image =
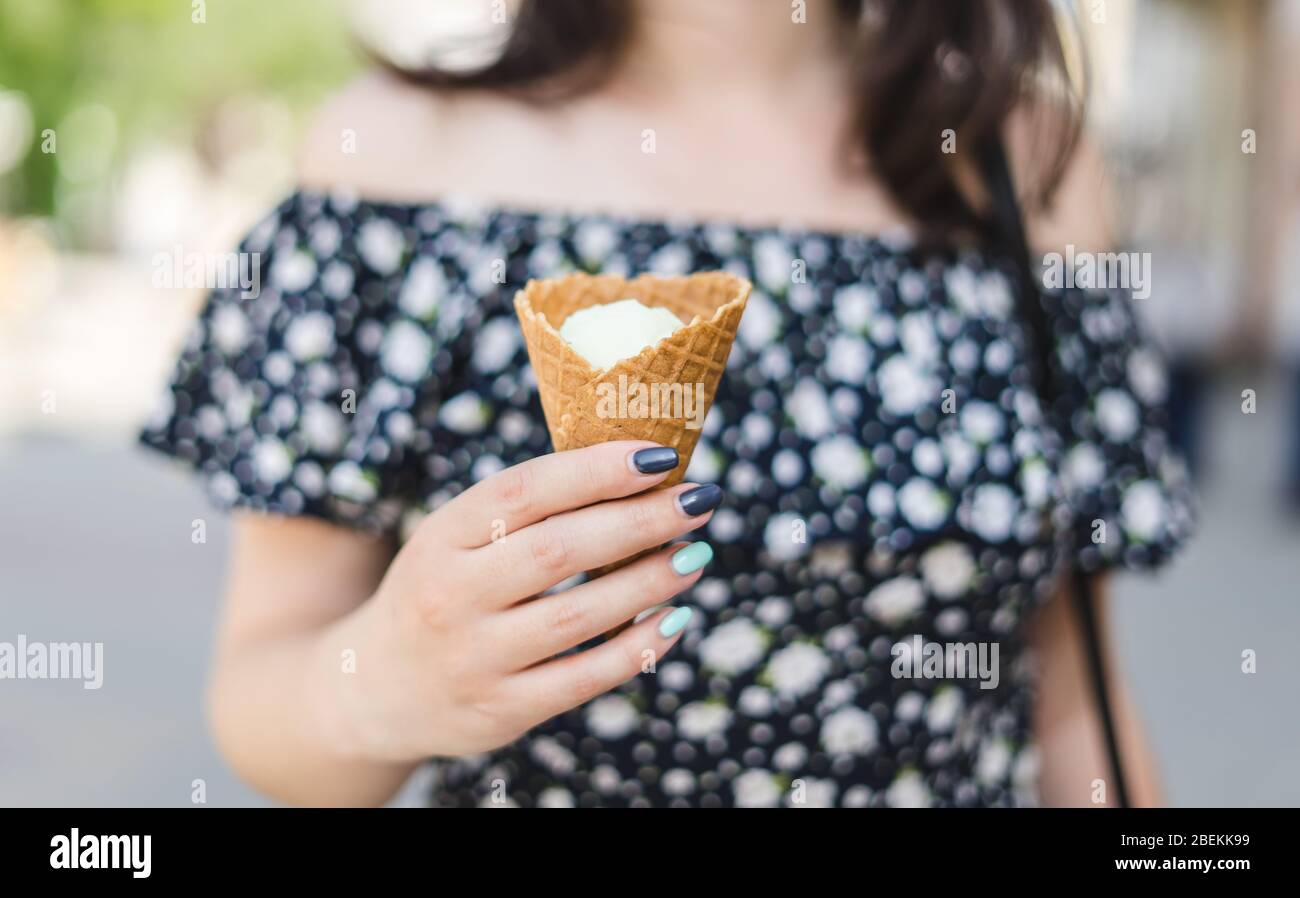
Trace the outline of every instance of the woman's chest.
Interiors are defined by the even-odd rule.
[[[528,275],[555,271],[557,257],[599,258],[602,269],[670,271],[722,266],[752,279],[756,287],[687,474],[689,480],[722,484],[728,496],[706,531],[725,559],[747,559],[753,567],[789,573],[811,564],[829,576],[850,568],[871,582],[911,573],[921,576],[926,563],[942,589],[953,593],[986,566],[1014,579],[1031,580],[1051,565],[1052,513],[1058,497],[1056,436],[1043,421],[1030,382],[1012,293],[1003,274],[957,261],[908,267],[873,240],[846,256],[815,238],[760,237],[741,247],[718,235],[643,247],[605,240],[580,227],[544,259],[528,258]],[[550,445],[523,349],[503,290],[501,298],[464,320],[453,392],[438,411],[438,424],[451,435],[443,444],[472,480],[546,450]]]

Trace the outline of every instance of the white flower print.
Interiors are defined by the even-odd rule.
[[[519,328],[506,319],[497,319],[484,324],[475,345],[472,357],[472,363],[477,370],[487,373],[495,373],[504,369],[510,362],[519,348]]]
[[[795,771],[802,767],[807,760],[809,752],[807,747],[799,742],[790,742],[777,749],[772,756],[773,765],[783,771]]]
[[[735,778],[732,783],[732,788],[736,807],[776,807],[780,801],[782,793],[781,788],[775,777],[768,770],[757,769],[746,771]]]
[[[433,353],[433,340],[425,330],[411,321],[399,321],[390,328],[381,346],[381,365],[388,374],[402,381],[415,382],[424,377],[429,368]]]
[[[534,759],[556,776],[565,775],[576,769],[577,759],[573,753],[551,737],[542,736],[532,740],[530,752]]]
[[[331,468],[328,477],[329,490],[331,494],[353,501],[362,503],[373,501],[377,495],[377,477],[362,468],[354,462],[344,460]]]
[[[892,486],[884,482],[876,482],[869,488],[867,498],[868,510],[877,519],[889,519],[894,515],[896,507],[895,491]]]
[[[806,523],[799,516],[792,513],[784,513],[771,517],[764,529],[764,545],[768,552],[774,559],[785,561],[798,559],[807,553],[808,547],[806,540]],[[800,541],[801,535],[804,541]]]
[[[717,510],[708,525],[710,535],[719,542],[733,542],[744,535],[746,528],[744,521],[734,509],[724,507]]]
[[[804,474],[804,464],[802,456],[796,451],[789,449],[783,449],[774,456],[772,466],[772,477],[778,484],[788,487],[797,484],[802,478]]]
[[[885,802],[889,807],[900,808],[916,808],[929,807],[932,799],[930,791],[918,772],[914,770],[908,770],[899,774],[886,791]]]
[[[689,689],[695,678],[693,665],[680,661],[665,663],[659,667],[658,676],[659,683],[666,689],[676,692],[682,692]]]
[[[303,251],[295,251],[283,254],[278,254],[271,264],[269,272],[271,285],[287,294],[300,293],[310,287],[316,277],[317,265],[313,255]]]
[[[1046,462],[1041,459],[1033,459],[1024,463],[1021,468],[1021,484],[1024,496],[1025,506],[1032,508],[1040,508],[1046,504],[1049,499],[1052,485],[1052,474]]]
[[[821,480],[829,486],[842,490],[851,490],[857,488],[865,481],[870,468],[866,451],[852,437],[836,436],[818,443],[813,449],[811,458],[813,469]]]
[[[1164,492],[1158,484],[1151,480],[1143,480],[1130,485],[1124,490],[1120,513],[1121,523],[1126,533],[1143,542],[1152,542],[1162,534],[1168,510]]]
[[[212,340],[224,355],[235,355],[247,345],[251,336],[251,328],[246,315],[238,306],[228,305],[219,308],[214,312],[210,327]]]
[[[710,737],[724,733],[731,723],[733,716],[732,711],[720,702],[706,702],[698,701],[687,704],[678,710],[676,720],[677,733],[684,738],[694,741],[704,741]]]
[[[779,696],[797,698],[815,690],[829,672],[831,665],[830,659],[823,650],[816,646],[805,643],[793,643],[772,655],[765,672],[772,687]]]
[[[762,718],[772,714],[774,699],[772,693],[764,687],[755,685],[746,687],[741,693],[737,702],[740,713],[750,718]]]
[[[333,318],[322,312],[310,312],[295,318],[286,328],[284,340],[286,349],[298,360],[308,360],[323,357],[333,350],[335,343],[335,327]]]
[[[836,290],[833,300],[833,305],[837,321],[845,330],[855,333],[864,333],[875,311],[877,299],[874,291],[865,285],[853,284]]]
[[[755,274],[756,280],[766,289],[779,294],[790,286],[793,272],[793,256],[787,243],[783,240],[769,235],[756,240],[753,247]]]
[[[550,787],[539,793],[536,804],[537,808],[572,808],[577,807],[572,793],[566,789],[559,787]]]
[[[666,246],[653,254],[648,261],[647,268],[650,272],[663,276],[679,276],[688,274],[691,268],[692,258],[691,250],[685,246],[679,244]]]
[[[763,448],[771,442],[776,429],[770,418],[757,412],[753,412],[744,416],[741,422],[741,427],[746,444],[755,448]]]
[[[666,794],[676,796],[683,796],[691,794],[696,788],[696,776],[689,770],[682,768],[675,768],[665,772],[660,779],[660,787]]]
[[[1019,508],[1019,504],[1012,490],[1005,485],[998,483],[980,485],[974,492],[974,498],[970,508],[970,524],[972,531],[989,542],[1000,542],[1006,540],[1011,534]]]
[[[790,353],[785,345],[772,345],[764,348],[761,352],[758,363],[758,369],[764,377],[773,380],[784,380],[789,376],[793,366],[791,360]],[[734,355],[730,358],[739,358]]]
[[[1106,475],[1106,465],[1104,457],[1100,449],[1092,443],[1081,443],[1069,451],[1066,457],[1063,470],[1063,479],[1070,488],[1076,490],[1086,490],[1100,485]]]
[[[907,355],[922,365],[933,365],[939,359],[939,344],[932,316],[927,312],[913,312],[904,316],[899,323],[898,339]]]
[[[427,257],[416,260],[410,267],[399,294],[398,305],[406,313],[416,319],[429,320],[434,316],[446,291],[446,283],[441,266],[436,258]]]
[[[485,427],[490,415],[490,409],[480,396],[472,392],[466,392],[451,398],[444,402],[438,412],[439,422],[455,433],[468,434],[479,432]]]
[[[787,397],[785,403],[786,414],[792,419],[798,432],[806,438],[814,440],[822,438],[833,430],[833,418],[824,388],[812,379],[802,379]]]
[[[1000,274],[991,272],[983,275],[979,281],[979,303],[984,314],[994,319],[1005,319],[1011,314],[1014,303],[1010,287],[1005,278]]]
[[[950,298],[962,313],[971,317],[979,317],[981,310],[979,287],[974,273],[967,266],[955,266],[946,271],[944,277],[945,288]]]
[[[347,425],[342,412],[338,407],[315,400],[304,407],[301,419],[301,429],[311,449],[319,454],[330,455],[336,453],[341,447],[346,437]]]
[[[1149,405],[1159,404],[1166,399],[1168,391],[1167,375],[1163,363],[1155,351],[1145,348],[1134,350],[1129,356],[1126,364],[1128,382],[1139,399]]]
[[[786,798],[786,806],[794,808],[834,808],[835,798],[839,788],[832,779],[803,778],[793,785],[791,792]]]
[[[618,232],[609,222],[601,220],[593,220],[583,223],[577,230],[574,237],[575,245],[584,262],[590,265],[595,265],[605,260],[618,244]]]
[[[754,290],[747,302],[745,312],[738,330],[738,339],[746,346],[757,349],[775,341],[780,330],[782,316],[772,300],[762,293]]]
[[[910,415],[924,404],[937,401],[939,392],[936,380],[905,355],[893,355],[881,365],[878,372],[878,381],[883,407],[896,416]]]
[[[342,262],[334,261],[326,265],[320,277],[322,291],[329,299],[340,300],[350,295],[355,281],[355,275],[352,268]]]
[[[911,576],[899,576],[877,585],[868,595],[865,601],[865,609],[873,618],[891,627],[896,626],[909,618],[921,609],[925,600],[924,591],[920,582]]]
[[[252,460],[255,474],[261,482],[276,484],[285,480],[291,475],[293,468],[293,457],[285,444],[276,438],[264,438],[254,447]]]
[[[389,219],[377,218],[363,223],[358,230],[357,243],[357,251],[363,262],[374,271],[382,275],[388,275],[394,273],[400,265],[405,252],[405,241],[401,229]]]
[[[935,596],[945,601],[963,596],[970,588],[976,571],[975,561],[969,549],[961,543],[949,541],[937,545],[926,551],[920,562],[920,569],[924,583]]]
[[[589,730],[600,739],[613,740],[622,738],[633,732],[639,723],[640,715],[636,708],[624,695],[605,695],[591,702],[586,706],[585,721]]]
[[[970,400],[965,403],[960,412],[961,427],[964,435],[979,445],[987,445],[1001,437],[1004,429],[1004,416],[997,407],[981,400]]]
[[[789,621],[792,613],[791,603],[788,599],[777,596],[769,596],[760,602],[755,612],[756,616],[767,628],[779,628]]]
[[[942,524],[947,517],[951,507],[951,500],[945,492],[935,487],[932,482],[920,477],[913,477],[898,491],[898,504],[905,518],[916,528],[922,530],[933,530]]]
[[[929,438],[921,439],[913,448],[912,455],[913,465],[921,475],[932,478],[937,478],[942,474],[944,463],[943,452],[941,446],[936,440]]]
[[[1006,741],[1001,739],[993,739],[982,742],[975,766],[975,776],[983,785],[990,786],[998,784],[1006,777],[1010,768],[1012,757],[1010,749]]]
[[[687,467],[686,478],[692,481],[704,483],[715,482],[719,479],[721,470],[721,459],[719,454],[710,444],[707,440],[701,438]]]
[[[827,374],[833,378],[846,383],[861,384],[866,380],[872,357],[870,346],[858,336],[840,335],[832,339],[828,347],[825,365]]]
[[[899,278],[897,286],[897,292],[901,300],[908,305],[916,305],[924,299],[927,291],[926,281],[923,275],[918,272],[909,270],[902,273]]]
[[[960,691],[954,687],[940,688],[935,694],[926,711],[926,725],[930,732],[936,734],[951,732],[956,724],[962,710],[963,702]]]
[[[824,719],[820,733],[820,741],[823,748],[829,753],[835,755],[845,754],[864,755],[876,747],[878,739],[878,725],[873,717],[858,707],[851,706],[838,709]]]
[[[1095,403],[1095,414],[1098,427],[1106,438],[1113,442],[1125,442],[1132,438],[1137,432],[1140,422],[1137,405],[1128,393],[1117,389],[1106,389],[1098,394]]]
[[[764,655],[767,643],[767,639],[763,631],[747,618],[737,618],[711,630],[698,646],[698,655],[703,666],[723,674],[734,676],[752,668]]]

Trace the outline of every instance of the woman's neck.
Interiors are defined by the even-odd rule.
[[[809,77],[820,78],[840,68],[841,60],[835,50],[837,33],[843,32],[832,0],[807,0],[797,8],[787,0],[639,0],[634,35],[620,79],[643,92],[648,84],[655,94],[695,93],[704,89],[711,93],[746,87],[776,94],[797,85],[801,90]]]

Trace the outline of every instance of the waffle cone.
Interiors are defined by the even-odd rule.
[[[556,279],[532,280],[515,296],[515,305],[555,451],[564,451],[614,440],[647,440],[677,449],[680,461],[660,488],[680,483],[701,433],[697,423],[712,404],[752,286],[747,280],[716,270],[679,277],[640,276],[632,280],[610,275],[575,274]],[[576,310],[631,297],[672,311],[687,325],[651,347],[604,370],[596,370],[561,337],[557,328]],[[702,385],[703,404],[698,417],[614,417],[602,414],[601,398],[638,383],[654,390],[665,384]]]
[[[680,463],[656,489],[671,487],[682,480],[701,432],[698,426],[712,404],[751,289],[750,281],[716,270],[677,278],[643,275],[629,281],[619,276],[576,274],[556,279],[531,280],[515,296],[515,306],[535,376],[549,432],[556,452],[581,448],[612,440],[647,440],[677,449]],[[688,324],[655,345],[604,370],[596,370],[560,336],[558,329],[575,310],[634,297],[647,306],[667,308]],[[653,387],[666,384],[690,385],[702,384],[702,404],[696,417],[614,417],[601,413],[600,396],[638,383]],[[593,578],[625,566],[651,550],[589,572]]]

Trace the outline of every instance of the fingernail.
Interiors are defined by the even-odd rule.
[[[689,607],[680,607],[675,609],[661,620],[658,630],[661,636],[665,638],[671,638],[683,630],[690,620],[693,614],[693,609]]]
[[[681,511],[688,516],[698,516],[714,509],[719,505],[723,497],[723,490],[715,484],[708,484],[691,489],[680,494],[677,498],[677,502]]]
[[[639,450],[631,454],[630,459],[633,469],[642,474],[652,474],[670,471],[678,465],[679,457],[676,449],[669,447],[657,446]]]
[[[684,576],[699,570],[707,564],[713,557],[713,550],[708,543],[700,541],[692,543],[677,551],[671,558],[671,565],[677,574]]]

